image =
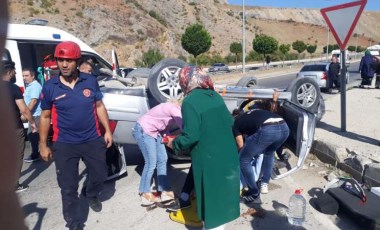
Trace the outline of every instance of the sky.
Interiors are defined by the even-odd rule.
[[[298,8],[317,8],[319,9],[351,2],[355,2],[357,0],[245,0],[245,6],[260,6],[275,7]],[[367,0],[367,4],[365,10],[370,11],[380,11],[380,0]],[[238,5],[242,5],[243,0],[228,0],[228,4]]]

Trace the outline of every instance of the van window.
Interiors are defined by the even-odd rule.
[[[26,67],[33,68],[37,73],[37,68],[40,67],[46,56],[54,53],[55,47],[58,43],[45,43],[47,42],[42,43],[34,42],[32,43],[28,42],[18,41],[17,45],[20,53],[20,57],[21,65],[24,69]]]

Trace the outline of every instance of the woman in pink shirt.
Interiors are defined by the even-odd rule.
[[[168,158],[165,146],[162,142],[162,137],[164,134],[168,134],[168,127],[175,125],[182,129],[181,105],[177,102],[165,102],[154,107],[141,117],[137,122],[133,129],[132,133],[143,155],[145,163],[141,178],[139,189],[139,194],[142,201],[142,206],[148,206],[158,201],[165,202],[174,199],[174,193],[170,190],[170,186],[167,177],[167,162]],[[155,168],[157,168],[157,190],[160,194],[159,198],[151,192],[151,181]]]

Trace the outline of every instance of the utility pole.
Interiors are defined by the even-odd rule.
[[[245,0],[242,0],[243,11],[242,14],[242,40],[243,38],[242,43],[242,64],[243,74],[245,74]]]
[[[330,32],[330,28],[328,26],[327,28],[327,39],[326,54],[326,59],[328,62],[329,58],[329,39],[330,35],[329,37]]]

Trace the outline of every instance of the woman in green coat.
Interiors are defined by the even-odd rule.
[[[169,144],[175,151],[190,150],[192,163],[195,186],[195,192],[197,199],[197,212],[198,216],[204,223],[204,227],[207,229],[217,228],[222,230],[225,224],[239,217],[240,213],[239,202],[239,165],[237,149],[232,130],[233,122],[233,118],[229,112],[221,96],[213,90],[213,84],[210,77],[199,67],[188,66],[181,69],[180,74],[180,84],[185,96],[182,106],[183,128],[182,133],[178,136]]]

